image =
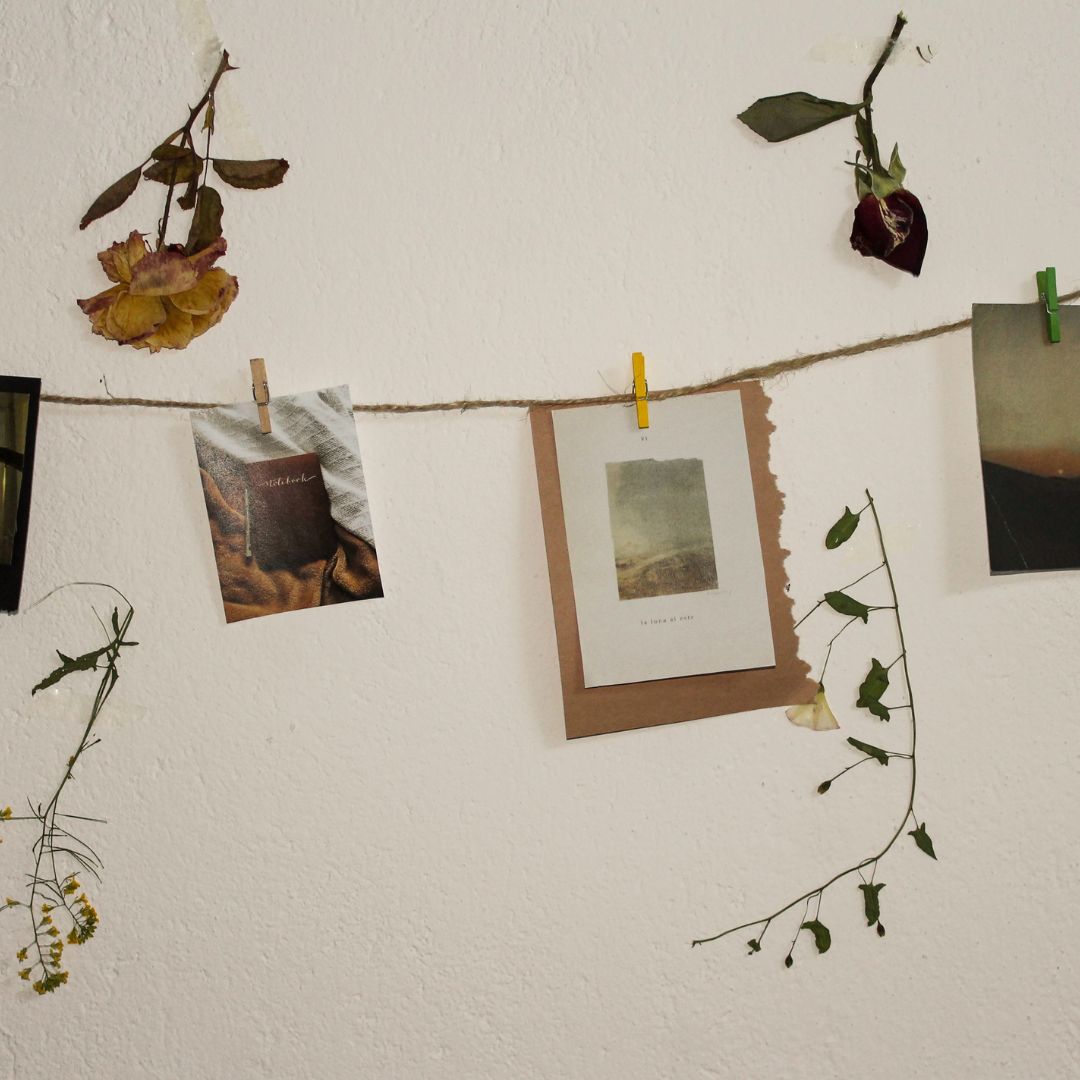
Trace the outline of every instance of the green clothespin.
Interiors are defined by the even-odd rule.
[[[1040,299],[1044,304],[1046,313],[1048,337],[1051,343],[1059,343],[1061,339],[1059,315],[1059,306],[1056,282],[1056,271],[1054,267],[1047,267],[1045,271],[1038,271],[1036,275],[1038,292]]]

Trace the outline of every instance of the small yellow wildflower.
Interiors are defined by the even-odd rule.
[[[27,959],[28,951],[25,947],[16,954],[16,959],[20,961],[24,961]]]
[[[28,981],[31,973],[31,968],[27,968],[19,971],[19,976],[23,981]]]

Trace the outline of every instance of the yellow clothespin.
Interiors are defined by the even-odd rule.
[[[257,404],[261,433],[268,434],[272,431],[269,408],[270,399],[265,362],[264,358],[252,358],[250,362],[253,398]]]
[[[645,363],[644,354],[635,351],[632,355],[633,382],[638,428],[643,429],[649,428],[648,396],[647,381],[645,377]]]

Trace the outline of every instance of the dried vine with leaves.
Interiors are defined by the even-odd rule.
[[[831,948],[832,934],[821,918],[822,899],[826,890],[847,877],[858,873],[866,923],[883,937],[886,931],[880,917],[880,894],[886,883],[875,881],[880,860],[889,853],[910,822],[915,827],[907,831],[920,851],[936,860],[935,848],[924,823],[915,814],[917,719],[897,589],[874,499],[866,490],[867,503],[856,513],[847,508],[827,534],[825,542],[827,549],[835,549],[852,538],[865,512],[869,511],[875,527],[881,562],[839,590],[827,592],[797,626],[824,607],[848,619],[829,640],[814,702],[789,708],[786,715],[793,723],[816,730],[832,730],[839,726],[825,696],[824,677],[835,643],[855,623],[867,624],[872,613],[885,610],[893,613],[900,653],[887,665],[872,657],[867,675],[859,686],[856,706],[887,723],[894,712],[908,711],[910,722],[910,749],[905,752],[889,750],[849,737],[846,742],[863,756],[817,786],[818,795],[825,795],[836,781],[853,769],[871,761],[887,767],[892,759],[910,763],[910,783],[907,805],[903,815],[891,836],[879,851],[832,875],[822,884],[794,898],[771,913],[692,942],[692,946],[707,944],[747,929],[762,928],[747,943],[750,955],[760,952],[765,934],[775,919],[801,904],[805,904],[803,915],[784,960],[786,968],[792,967],[794,950],[800,935],[805,931],[812,935],[818,954]],[[847,592],[881,570],[887,577],[892,603],[879,605],[863,603]],[[899,665],[906,702],[886,705],[882,700],[890,685],[890,672]]]
[[[61,811],[61,799],[82,755],[101,741],[95,730],[98,720],[118,681],[121,650],[139,643],[127,639],[134,612],[126,597],[112,586],[106,586],[120,597],[127,609],[122,618],[118,607],[113,608],[108,625],[98,617],[108,639],[104,646],[71,658],[58,650],[61,664],[33,688],[31,694],[50,687],[70,675],[88,671],[101,672],[96,694],[79,740],[49,801],[43,805],[27,799],[29,814],[16,816],[9,805],[0,810],[0,823],[35,822],[39,827],[31,849],[34,858],[33,869],[27,876],[28,899],[21,900],[8,896],[0,911],[23,910],[31,923],[32,938],[15,954],[19,963],[29,963],[18,972],[40,996],[54,991],[69,980],[63,961],[65,945],[81,945],[90,939],[98,928],[99,918],[79,879],[80,874],[100,881],[101,859],[91,845],[72,832],[74,822],[103,823],[103,819]]]
[[[220,320],[238,293],[238,279],[212,264],[227,251],[222,229],[223,204],[219,191],[208,183],[211,165],[218,178],[231,187],[251,190],[280,185],[290,164],[284,159],[241,160],[211,157],[210,149],[216,121],[215,93],[225,73],[236,70],[225,50],[205,93],[189,111],[187,121],[161,141],[140,164],[116,181],[97,197],[80,221],[80,229],[121,207],[134,192],[142,178],[166,185],[164,208],[158,223],[156,245],[152,252],[137,230],[97,256],[113,286],[77,304],[90,319],[93,332],[114,341],[155,352],[163,348],[182,349]],[[182,211],[193,211],[184,245],[165,245],[173,204]],[[201,115],[205,144],[202,155],[195,148],[195,126]]]

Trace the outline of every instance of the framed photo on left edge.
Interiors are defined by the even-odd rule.
[[[0,376],[0,611],[14,612],[18,610],[26,553],[32,489],[32,481],[41,384],[40,379],[16,376]]]

